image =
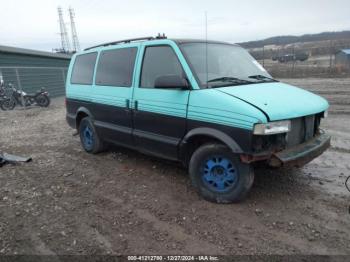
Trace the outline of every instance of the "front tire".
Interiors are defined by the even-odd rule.
[[[82,146],[86,152],[94,154],[101,152],[104,148],[103,142],[99,137],[93,124],[90,118],[91,117],[86,117],[81,120],[79,127],[79,133]]]
[[[3,111],[7,111],[12,110],[15,108],[16,104],[15,100],[10,98],[6,98],[8,99],[1,100],[0,103],[0,107]]]
[[[219,203],[229,203],[238,202],[244,199],[252,186],[254,179],[254,173],[252,168],[250,165],[241,162],[238,155],[234,154],[226,145],[216,144],[206,144],[197,149],[192,155],[189,166],[189,172],[192,183],[202,197],[209,201]]]

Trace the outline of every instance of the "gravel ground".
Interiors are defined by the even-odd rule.
[[[345,254],[350,255],[350,227],[349,218],[350,193],[346,191],[344,184],[350,168],[350,105],[350,79],[287,79],[286,81],[309,89],[327,97],[332,104],[329,118],[322,124],[333,136],[332,147],[325,153],[301,169],[287,169],[275,170],[257,169],[253,188],[246,201],[238,204],[220,205],[207,202],[201,199],[190,185],[186,170],[173,163],[164,161],[121,148],[113,148],[108,152],[90,156],[81,149],[79,139],[66,124],[63,98],[53,100],[53,104],[47,109],[34,108],[9,112],[0,112],[0,151],[34,157],[29,164],[9,165],[0,168],[0,254],[160,254]]]

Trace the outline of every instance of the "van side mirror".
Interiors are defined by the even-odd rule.
[[[164,75],[159,77],[155,80],[154,88],[173,89],[181,89],[186,90],[190,88],[186,79],[178,75]]]

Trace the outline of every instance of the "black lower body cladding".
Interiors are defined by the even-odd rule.
[[[199,134],[204,127],[208,132],[202,134],[226,143],[224,137],[237,147],[237,152],[251,153],[252,141],[253,136],[250,130],[206,122],[199,121],[157,113],[147,112],[138,110],[136,111],[125,108],[77,100],[66,98],[67,113],[66,117],[68,123],[71,127],[76,128],[79,120],[79,114],[87,115],[91,117],[101,138],[106,141],[119,144],[162,157],[170,159],[183,161],[184,157],[183,155],[186,150],[188,139],[185,135],[194,130],[199,130]],[[214,130],[219,132],[210,132]]]
[[[71,127],[77,128],[82,117],[89,116],[101,140],[113,143],[163,158],[182,162],[186,166],[189,162],[190,156],[194,151],[192,141],[200,136],[209,137],[226,145],[233,152],[241,155],[242,162],[247,163],[259,161],[266,161],[273,166],[280,166],[290,161],[285,159],[287,154],[289,159],[295,153],[298,164],[310,161],[319,155],[329,147],[329,139],[313,150],[309,150],[312,143],[318,140],[319,115],[292,120],[292,131],[287,134],[281,134],[266,136],[254,136],[250,130],[194,120],[162,114],[124,108],[113,106],[71,99],[67,99],[67,121]]]

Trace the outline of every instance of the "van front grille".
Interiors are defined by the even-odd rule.
[[[287,133],[286,142],[287,140],[287,148],[290,147],[300,144],[309,140],[317,133],[320,121],[320,115],[312,115],[303,117],[299,118],[293,119],[291,121],[291,131]]]

